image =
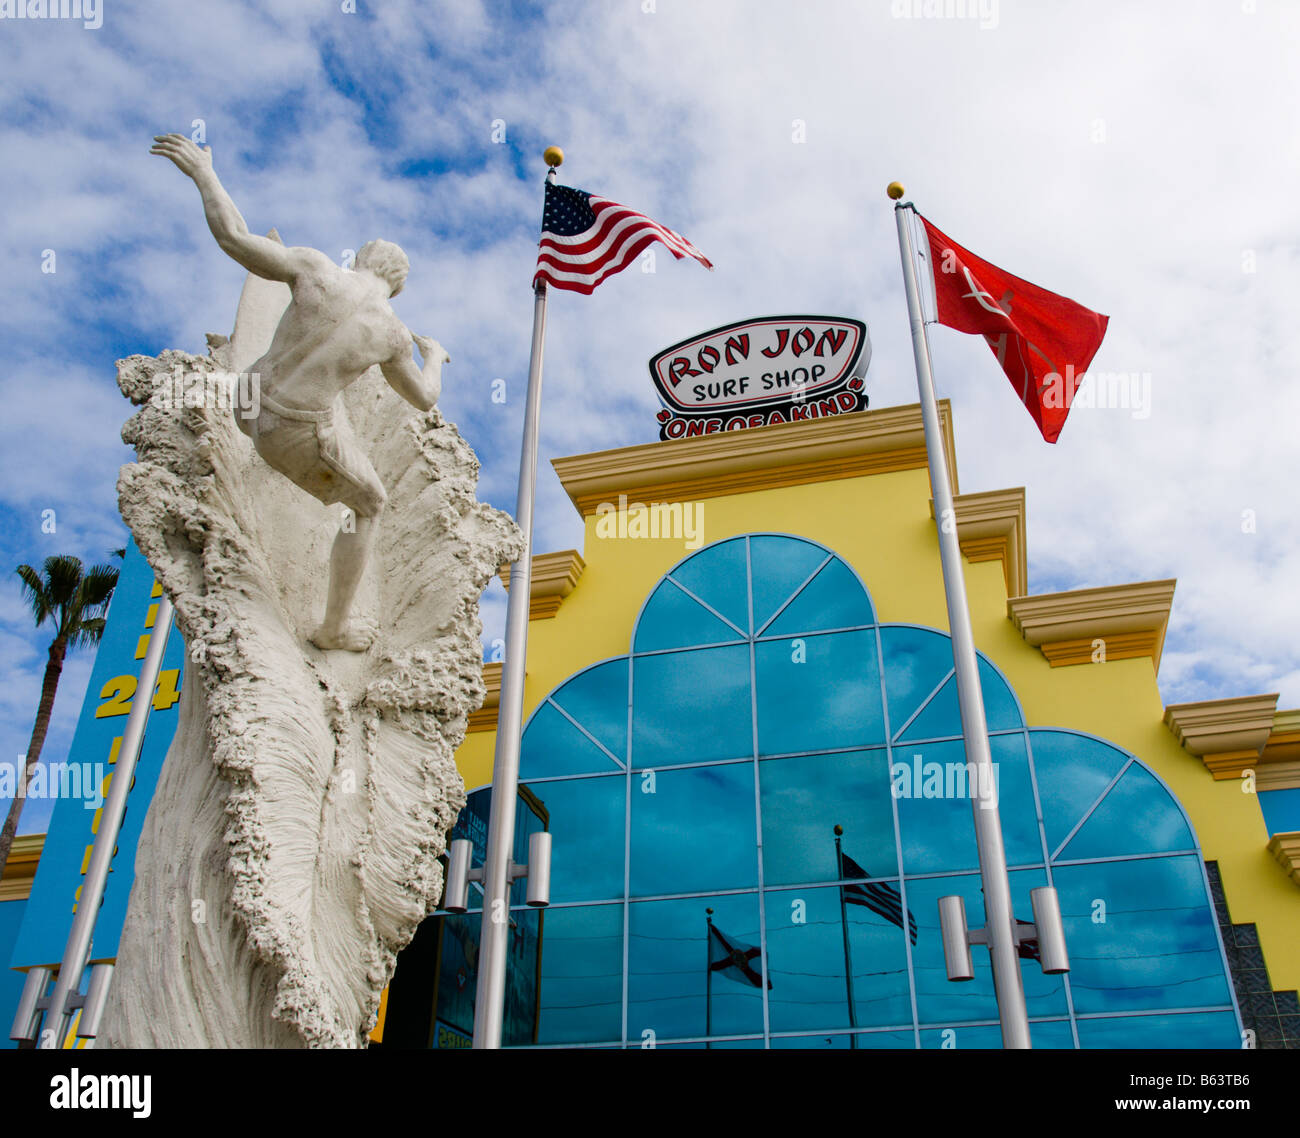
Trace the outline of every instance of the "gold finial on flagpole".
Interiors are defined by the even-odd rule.
[[[904,195],[905,189],[902,183],[895,181],[889,184],[886,191],[889,198],[896,201],[900,200]]]
[[[564,162],[564,152],[560,147],[552,145],[545,149],[543,156],[545,163],[552,169],[559,167]]]

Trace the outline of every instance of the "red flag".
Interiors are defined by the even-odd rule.
[[[1079,382],[1101,344],[1109,318],[1005,272],[958,246],[922,216],[929,240],[939,322],[962,332],[983,335],[1047,442],[1054,443],[1059,436]]]

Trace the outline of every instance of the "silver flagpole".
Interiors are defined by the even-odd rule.
[[[105,892],[107,880],[126,809],[126,802],[142,747],[153,698],[171,628],[173,611],[170,597],[164,592],[160,597],[154,623],[118,755],[82,889],[39,1041],[40,1049],[61,1049],[73,1010],[67,1002],[77,990],[91,951],[94,928]]]
[[[977,661],[967,603],[950,479],[943,447],[930,362],[929,347],[922,314],[906,210],[915,210],[911,203],[899,202],[895,207],[897,227],[938,534],[966,758],[974,766],[976,794],[972,788],[971,797],[986,916],[987,934],[1004,1049],[1027,1049],[1031,1047],[1022,977],[1018,958],[1008,874]],[[902,187],[894,182],[890,196],[902,197]]]
[[[524,695],[525,667],[531,585],[532,537],[539,438],[542,373],[546,318],[547,289],[544,280],[535,284],[534,320],[515,518],[525,538],[521,558],[511,565],[503,669],[494,760],[486,854],[483,875],[484,892],[472,1047],[494,1049],[501,1047],[509,928],[509,891],[511,883]],[[550,166],[545,181],[554,182],[555,166]]]

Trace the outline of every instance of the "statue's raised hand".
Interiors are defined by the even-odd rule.
[[[167,157],[184,173],[193,179],[198,177],[204,171],[212,170],[212,158],[210,146],[201,148],[186,136],[174,133],[155,137],[150,153]]]
[[[450,363],[450,356],[440,344],[431,338],[411,333],[411,337],[426,364],[436,359],[440,363]]]

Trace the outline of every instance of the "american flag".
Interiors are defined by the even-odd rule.
[[[655,242],[663,243],[678,260],[689,255],[711,270],[713,266],[686,238],[632,209],[581,190],[547,182],[545,189],[545,206],[535,282],[542,280],[557,288],[589,294],[608,277],[626,268],[643,249]]]
[[[899,927],[903,927],[901,897],[896,887],[884,882],[874,882],[869,884],[842,886],[844,901],[849,904],[856,904],[870,909]],[[842,878],[869,878],[869,874],[846,854],[841,854]],[[916,945],[918,932],[916,921],[909,909],[906,916],[911,944]]]

